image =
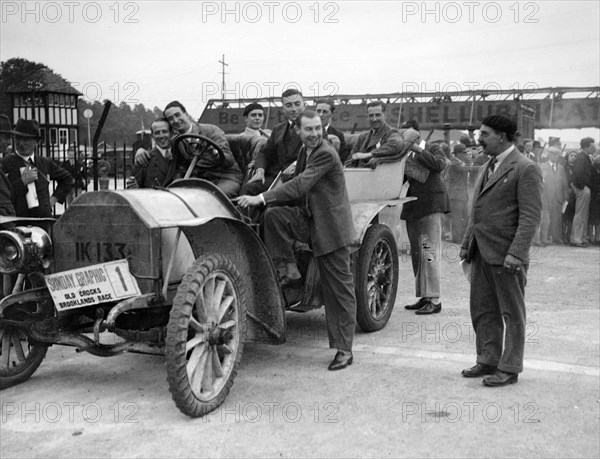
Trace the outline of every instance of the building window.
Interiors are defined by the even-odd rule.
[[[68,133],[67,129],[63,128],[61,128],[58,130],[59,136],[59,141],[60,145],[66,145],[68,142]]]
[[[69,131],[70,144],[78,144],[78,142],[77,129],[72,129],[72,127]]]
[[[50,144],[52,145],[56,145],[57,143],[57,129],[55,128],[50,128]]]

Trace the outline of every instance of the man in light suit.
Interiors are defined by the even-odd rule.
[[[550,147],[548,153],[548,161],[541,163],[540,167],[543,178],[543,199],[542,218],[540,228],[540,241],[543,246],[551,243],[558,244],[563,243],[562,236],[562,206],[568,202],[569,194],[568,180],[565,169],[559,161],[561,150],[556,147]]]
[[[367,104],[367,112],[369,123],[371,128],[367,133],[360,134],[345,164],[350,167],[366,167],[367,163],[373,158],[378,158],[394,156],[402,152],[404,144],[401,134],[386,122],[385,105],[380,99]]]
[[[322,138],[322,122],[316,113],[309,110],[299,115],[296,121],[296,131],[303,143],[293,179],[275,188],[257,196],[240,196],[237,201],[243,207],[300,201],[298,206],[280,206],[268,208],[265,214],[265,243],[275,264],[285,266],[286,274],[282,281],[282,287],[301,281],[292,246],[294,240],[312,243],[313,254],[317,260],[322,282],[330,347],[338,350],[328,370],[343,369],[352,363],[352,344],[356,320],[356,302],[353,279],[350,267],[350,256],[349,245],[355,237],[355,230],[341,162],[335,149]]]
[[[268,189],[281,171],[285,175],[292,175],[294,171],[294,165],[297,159],[302,143],[294,128],[294,123],[300,113],[304,110],[305,106],[302,94],[297,89],[288,89],[282,93],[282,107],[285,121],[275,126],[267,142],[257,155],[254,165],[255,171],[251,179],[242,187],[241,194],[256,196]]]
[[[463,370],[463,377],[479,377],[487,375],[482,382],[487,386],[502,386],[517,382],[519,374],[523,369],[526,317],[524,295],[531,243],[541,218],[542,200],[542,176],[538,165],[521,154],[513,144],[516,125],[511,119],[503,115],[494,115],[484,118],[480,129],[479,142],[483,147],[486,154],[492,157],[483,167],[475,186],[472,214],[460,249],[460,259],[471,263],[470,312],[476,336],[477,364],[471,368]]]

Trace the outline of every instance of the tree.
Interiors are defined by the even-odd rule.
[[[11,98],[7,91],[17,89],[29,89],[34,90],[40,86],[44,80],[45,72],[52,70],[44,64],[34,62],[21,58],[13,58],[0,63],[0,112],[10,117]]]

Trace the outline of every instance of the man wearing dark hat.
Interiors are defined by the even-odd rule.
[[[1,162],[0,165],[0,216],[15,215],[14,207],[12,201],[12,193],[10,183],[1,168]],[[8,145],[12,144],[12,133],[10,121],[6,115],[0,115],[0,153],[4,153]]]
[[[52,217],[52,206],[58,202],[63,203],[70,190],[73,183],[73,179],[70,174],[51,160],[35,154],[36,149],[40,139],[40,133],[38,121],[19,119],[14,129],[15,141],[15,152],[2,159],[1,166],[7,175],[12,188],[12,198],[17,216],[26,217]],[[50,196],[49,187],[50,181],[57,181],[57,186],[52,196]]]
[[[475,186],[472,215],[460,249],[460,259],[472,263],[470,285],[470,312],[476,336],[477,365],[462,371],[463,376],[470,378],[486,376],[483,380],[484,385],[493,387],[516,383],[523,369],[526,317],[524,295],[531,243],[541,219],[542,201],[542,175],[537,164],[520,154],[513,144],[516,124],[505,115],[493,115],[484,118],[480,129],[479,142],[491,158],[484,166]]]

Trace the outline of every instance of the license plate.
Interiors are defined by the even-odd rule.
[[[64,311],[109,302],[117,301],[141,294],[137,281],[130,273],[128,261],[124,259],[94,265],[44,276],[45,281],[58,311]]]

